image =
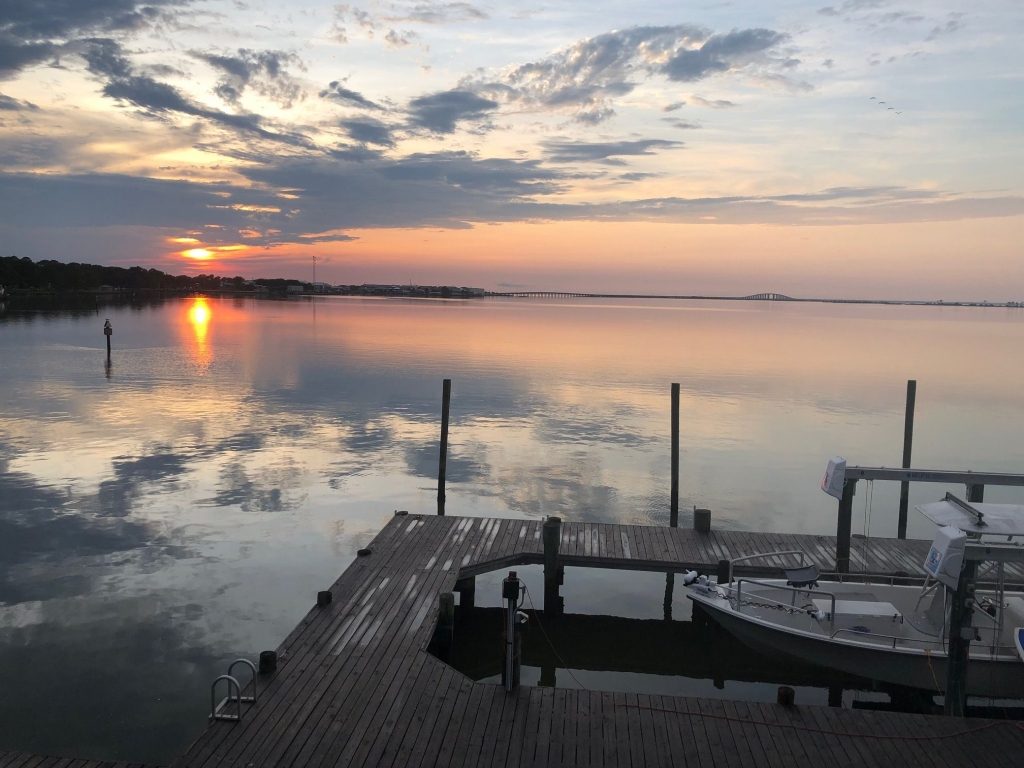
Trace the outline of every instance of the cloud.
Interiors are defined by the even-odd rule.
[[[391,147],[395,144],[391,134],[391,129],[385,124],[371,118],[357,118],[359,119],[342,120],[340,124],[352,139],[359,142]]]
[[[418,3],[402,15],[395,15],[388,20],[420,22],[427,24],[442,24],[467,21],[485,20],[490,17],[484,11],[469,3],[463,2],[453,2],[449,3]]]
[[[489,18],[488,14],[470,3],[462,2],[438,3],[427,3],[419,2],[414,4],[392,3],[388,10],[375,14],[349,4],[335,5],[334,32],[347,36],[345,25],[354,24],[365,31],[372,38],[377,31],[390,24],[399,23],[415,23],[433,25],[480,21]]]
[[[51,58],[62,52],[68,44],[80,37],[91,34],[133,31],[149,26],[168,15],[170,7],[187,5],[191,0],[89,0],[85,2],[70,0],[10,0],[0,4],[0,77],[7,77],[24,68]]]
[[[0,93],[0,111],[38,111],[39,107],[35,104],[31,102],[14,98]]]
[[[1017,196],[962,196],[940,191],[892,187],[841,187],[771,196],[656,197],[608,202],[559,203],[554,196],[580,175],[570,169],[546,167],[541,161],[483,158],[464,152],[437,152],[392,159],[371,152],[356,160],[322,157],[283,158],[239,170],[249,179],[242,185],[198,183],[103,174],[72,175],[0,173],[0,209],[26,231],[120,226],[149,227],[160,231],[194,229],[197,221],[215,224],[220,228],[207,233],[222,243],[242,242],[241,230],[259,229],[261,236],[244,242],[265,246],[348,240],[353,229],[437,227],[464,228],[476,223],[510,221],[653,221],[731,224],[824,225],[936,221],[1024,215],[1024,198]],[[283,189],[293,198],[286,202],[276,195]]]
[[[0,78],[9,77],[24,68],[50,58],[58,51],[60,47],[47,42],[26,42],[11,34],[0,28]]]
[[[194,56],[206,62],[224,74],[215,89],[215,93],[228,103],[237,105],[247,87],[251,87],[259,93],[284,107],[289,108],[304,95],[301,86],[286,70],[286,66],[294,65],[301,69],[305,68],[301,59],[294,53],[270,50],[258,51],[240,48],[235,55],[228,55],[194,52]]]
[[[745,29],[719,34],[691,25],[634,27],[610,32],[583,40],[544,59],[510,68],[494,76],[465,80],[460,86],[500,101],[512,103],[521,108],[573,110],[576,121],[594,125],[615,115],[614,100],[632,92],[640,81],[652,77],[664,77],[673,81],[698,81],[716,74],[748,72],[752,78],[764,83],[769,76],[787,80],[777,71],[792,69],[797,60],[776,54],[775,49],[788,39],[787,35],[767,29]],[[668,106],[675,110],[683,104],[679,102]]]
[[[688,82],[702,79],[712,74],[728,72],[745,66],[762,58],[765,52],[788,39],[787,35],[766,29],[748,29],[729,33],[722,35],[713,35],[697,49],[677,51],[664,65],[664,72],[671,80]]]
[[[437,133],[453,133],[459,122],[470,120],[481,120],[498,107],[498,102],[480,96],[468,90],[449,90],[416,98],[409,102],[409,113],[412,124]]]
[[[385,41],[392,47],[405,47],[418,37],[417,33],[408,30],[404,30],[400,32],[394,29],[390,29],[385,36]]]
[[[891,0],[847,0],[837,7],[830,6],[819,8],[818,13],[822,15],[836,17],[849,15],[858,11],[871,10],[886,6]]]
[[[341,81],[332,81],[326,89],[322,90],[319,94],[320,98],[331,100],[342,104],[376,110],[383,110],[383,106],[366,98],[361,94],[342,85]]]
[[[692,122],[676,118],[662,118],[662,121],[677,129],[684,130],[688,130],[697,129],[701,127],[699,124]]]
[[[151,116],[160,117],[170,113],[178,113],[208,120],[225,128],[252,134],[271,141],[307,147],[309,141],[299,135],[271,132],[262,127],[262,119],[258,115],[246,113],[234,114],[204,107],[193,102],[180,93],[176,88],[143,75],[112,79],[103,89],[103,94],[118,101],[136,106]]]
[[[686,101],[677,101],[669,104],[663,107],[662,110],[664,112],[672,112],[677,110],[686,105]]]
[[[657,69],[664,58],[679,48],[695,44],[707,37],[707,31],[687,24],[669,27],[636,27],[606,33],[580,41],[566,49],[544,59],[514,67],[503,73],[496,82],[483,85],[483,92],[491,92],[508,100],[539,108],[566,108],[575,110],[577,120],[589,123],[600,122],[614,114],[612,99],[632,92],[637,78]]]
[[[83,41],[80,51],[89,71],[105,82],[102,92],[105,96],[137,107],[151,117],[166,118],[169,112],[205,119],[224,128],[255,135],[267,140],[297,146],[309,146],[308,140],[296,134],[270,132],[263,127],[261,116],[250,113],[230,113],[206,107],[191,100],[174,87],[146,75],[135,74],[119,43],[110,39],[92,39]]]
[[[718,99],[710,100],[699,96],[695,95],[691,97],[692,102],[697,105],[709,108],[718,109],[725,109],[737,107],[738,103],[723,99]]]
[[[654,155],[656,150],[680,148],[683,142],[655,139],[609,142],[581,142],[562,140],[545,141],[542,145],[549,160],[562,163],[587,162],[602,162],[606,164],[620,165],[624,162],[615,158],[625,156]]]
[[[950,13],[948,19],[943,23],[935,26],[927,36],[926,41],[933,41],[937,38],[957,32],[965,26],[962,20],[964,14],[960,13]]]

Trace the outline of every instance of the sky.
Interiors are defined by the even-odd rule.
[[[1024,300],[1024,6],[1017,0],[737,0],[733,2],[491,2],[182,0],[6,0],[0,4],[0,254],[128,266],[139,264],[171,272],[313,279],[335,283],[455,284],[500,289],[743,295],[771,291],[796,296]]]

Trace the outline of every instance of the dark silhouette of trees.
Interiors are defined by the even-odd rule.
[[[225,278],[211,274],[200,274],[195,276],[171,275],[156,269],[135,266],[129,268],[47,260],[35,262],[25,257],[0,257],[0,284],[10,291],[27,290],[61,292],[89,292],[108,288],[122,292],[207,292],[223,290],[256,291],[260,284],[273,293],[286,293],[288,285],[308,286],[301,281],[281,279],[260,280],[249,282],[240,276]]]

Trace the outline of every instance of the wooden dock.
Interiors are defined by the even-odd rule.
[[[396,515],[331,588],[332,603],[312,609],[280,646],[278,671],[260,680],[259,697],[239,723],[213,721],[174,766],[490,766],[791,766],[1016,766],[1024,749],[1024,730],[1016,722],[950,718],[809,706],[785,707],[760,703],[524,686],[508,694],[497,684],[475,683],[428,653],[441,593],[452,591],[459,578],[520,563],[542,562],[542,521]],[[561,564],[661,570],[700,566],[758,551],[805,548],[826,571],[835,563],[832,537],[723,532],[697,533],[690,530],[567,522],[561,527]],[[853,548],[855,566],[876,573],[918,570],[926,543],[873,539]]]
[[[0,751],[0,768],[156,768],[145,764],[123,761],[107,761],[79,759],[39,755],[22,752],[6,752]]]

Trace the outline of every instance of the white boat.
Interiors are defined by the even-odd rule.
[[[1011,540],[1024,532],[1024,508],[1010,505],[980,504],[972,507],[947,495],[946,501],[917,508],[939,524],[957,523],[959,528],[942,528],[923,569],[928,579],[923,587],[819,580],[817,569],[802,552],[774,552],[732,560],[732,564],[768,557],[793,557],[795,568],[786,570],[784,579],[734,578],[731,565],[727,581],[718,584],[702,579],[689,585],[688,597],[724,629],[751,648],[770,654],[781,654],[805,662],[888,683],[939,692],[946,689],[950,608],[962,564],[966,541],[975,547],[966,559],[978,561],[983,550],[989,570],[978,570],[977,579],[995,584],[992,590],[977,589],[971,618],[970,643],[965,688],[967,694],[1003,698],[1024,698],[1024,662],[1015,645],[1019,628],[1024,626],[1024,593],[1003,590],[1003,562],[1021,561],[1024,549]],[[936,561],[936,548],[965,529],[959,538],[961,560]],[[999,534],[999,542],[984,541],[976,529],[984,527],[984,534]],[[984,515],[986,523],[973,522],[965,509]]]

